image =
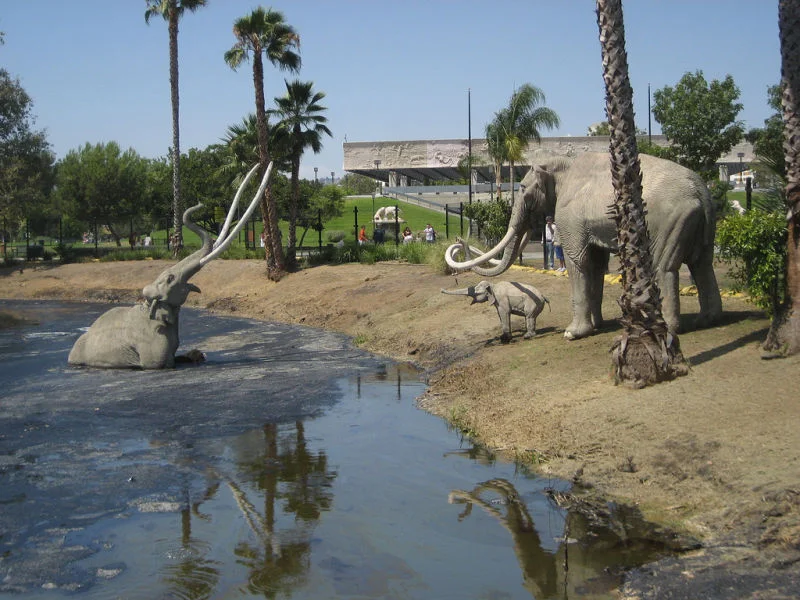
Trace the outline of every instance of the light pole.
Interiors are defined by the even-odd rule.
[[[743,181],[743,161],[744,153],[742,152],[738,152],[737,155],[739,159],[740,163],[740,174],[739,172],[740,185]]]
[[[315,179],[315,183],[317,183],[317,179],[318,167],[314,167]]]
[[[381,160],[377,160],[377,158],[374,162],[376,171],[376,179],[378,182],[378,186],[380,186],[380,181],[377,176],[379,175],[379,167],[381,163]]]

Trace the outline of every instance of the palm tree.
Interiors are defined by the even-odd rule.
[[[300,55],[294,50],[299,48],[300,40],[299,36],[292,27],[285,23],[282,13],[257,7],[250,15],[240,18],[234,23],[233,32],[238,42],[224,54],[225,62],[235,70],[245,61],[252,57],[253,71],[253,80],[255,91],[255,109],[258,133],[259,158],[263,174],[270,160],[268,118],[265,105],[263,59],[262,54],[275,66],[283,70],[298,71],[301,64]],[[281,247],[276,204],[268,186],[261,204],[262,217],[266,234],[265,253],[268,277],[275,281],[279,280],[285,272],[283,252]]]
[[[319,103],[325,96],[325,92],[312,92],[313,83],[296,80],[290,83],[285,82],[287,92],[284,97],[274,99],[278,109],[271,111],[281,119],[276,127],[276,135],[284,136],[287,143],[291,165],[291,193],[289,223],[289,236],[287,248],[287,262],[290,269],[295,267],[296,225],[300,194],[299,181],[299,170],[301,157],[308,147],[315,153],[321,152],[323,133],[332,136],[330,129],[325,125],[327,118],[320,113],[328,109]]]
[[[495,114],[495,120],[487,126],[486,136],[490,154],[495,161],[495,169],[499,194],[500,184],[500,169],[506,160],[510,165],[510,179],[513,201],[514,173],[514,165],[524,159],[525,151],[530,141],[541,142],[540,129],[545,128],[551,129],[560,126],[560,119],[552,109],[540,105],[545,102],[545,96],[542,90],[530,84],[526,84],[513,93],[508,106]]]
[[[642,196],[642,178],[636,140],[633,105],[633,95],[629,80],[621,0],[597,0],[597,15],[601,44],[603,73],[606,89],[606,107],[610,129],[610,148],[612,181],[615,192],[615,202],[611,210],[616,223],[623,292],[619,301],[622,311],[623,332],[612,344],[613,369],[616,381],[639,387],[687,374],[688,368],[681,353],[677,336],[668,331],[661,309],[660,291],[656,282]]]
[[[784,142],[788,231],[786,292],[787,298],[780,311],[776,311],[764,347],[765,357],[786,356],[800,352],[800,311],[796,305],[800,296],[800,146],[800,113],[800,57],[797,52],[800,45],[800,0],[780,0],[779,5],[779,30],[782,64],[781,99],[784,127]]]
[[[180,194],[180,177],[179,173],[180,159],[179,127],[178,40],[178,24],[185,11],[195,12],[199,8],[206,5],[206,0],[146,0],[145,22],[149,23],[150,18],[158,15],[168,22],[170,66],[170,80],[172,115],[173,140],[172,144],[173,188],[173,220],[174,236],[173,251],[176,256],[183,244],[182,233],[182,206]]]

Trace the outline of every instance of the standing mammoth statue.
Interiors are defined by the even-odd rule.
[[[614,200],[608,153],[587,152],[574,158],[552,157],[543,164],[535,165],[521,182],[521,192],[515,200],[506,235],[494,248],[474,258],[472,254],[478,251],[460,240],[446,249],[445,260],[455,270],[472,270],[483,276],[495,276],[505,271],[524,248],[537,220],[548,214],[555,217],[571,283],[573,318],[563,335],[570,340],[585,337],[602,325],[601,307],[604,279],[610,253],[616,252],[616,226],[609,212]],[[647,210],[646,218],[657,281],[661,291],[663,316],[671,331],[679,331],[680,304],[678,272],[682,263],[687,264],[698,289],[700,312],[696,323],[698,327],[710,325],[721,316],[722,304],[713,266],[713,248],[715,232],[714,212],[707,186],[695,173],[673,162],[641,154],[640,159],[643,178],[642,196]],[[466,261],[455,260],[460,251],[466,255]]]
[[[75,343],[68,356],[68,364],[95,367],[157,369],[174,367],[176,359],[197,362],[202,359],[202,353],[194,349],[184,357],[175,357],[179,344],[179,311],[191,292],[200,292],[199,288],[188,281],[203,266],[224,252],[250,217],[266,187],[272,168],[271,162],[263,177],[258,191],[234,229],[228,233],[241,193],[258,167],[253,168],[242,183],[233,201],[219,236],[213,245],[210,234],[190,221],[191,214],[201,208],[202,203],[187,209],[183,215],[183,223],[201,238],[202,245],[200,249],[162,272],[155,281],[142,289],[143,302],[131,307],[116,307],[101,315]]]
[[[443,294],[458,295],[466,295],[472,299],[472,304],[488,302],[496,308],[502,329],[501,342],[506,343],[511,340],[511,315],[525,316],[526,321],[526,332],[523,337],[528,340],[536,335],[536,319],[543,309],[545,304],[549,304],[549,300],[537,289],[532,285],[515,282],[498,281],[493,284],[488,281],[484,280],[474,286],[452,290],[441,290]]]

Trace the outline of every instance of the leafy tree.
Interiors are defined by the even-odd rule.
[[[33,130],[32,101],[17,79],[12,78],[6,70],[0,68],[0,214],[4,218],[6,227],[16,229],[25,217],[41,213],[46,209],[45,204],[53,182],[53,168],[54,158],[44,132]]]
[[[779,84],[768,88],[768,105],[776,111],[764,121],[764,127],[749,130],[745,136],[748,141],[752,143],[757,160],[753,165],[760,187],[765,188],[770,196],[782,203],[784,202],[786,168],[783,146],[783,120],[781,112],[781,88]]]
[[[502,165],[507,161],[510,165],[512,191],[514,180],[514,165],[522,160],[525,152],[530,141],[541,142],[540,129],[558,127],[560,123],[558,115],[551,109],[540,105],[545,102],[544,93],[538,88],[530,84],[524,84],[521,88],[513,93],[508,106],[497,112],[492,122],[486,126],[486,136],[489,154],[495,165],[495,173],[498,186],[498,195],[500,195],[501,173]]]
[[[71,150],[57,166],[57,190],[62,204],[68,215],[87,224],[105,225],[119,246],[125,232],[130,233],[130,223],[144,216],[143,201],[147,188],[147,161],[143,159],[132,149],[122,152],[116,142],[92,145],[88,143],[78,150]]]
[[[716,176],[715,164],[719,157],[727,152],[743,137],[743,124],[735,119],[743,106],[737,101],[741,93],[730,74],[723,81],[713,80],[709,85],[706,81],[701,70],[692,73],[686,73],[674,88],[667,86],[654,92],[653,115],[662,128],[663,133],[673,145],[677,162],[699,173],[709,181]]]
[[[176,256],[183,244],[182,235],[182,208],[180,182],[179,106],[178,30],[180,19],[186,11],[193,12],[206,4],[206,0],[146,0],[145,20],[148,24],[151,17],[160,16],[168,23],[169,45],[169,62],[173,138],[171,151],[173,164],[173,218],[174,240],[173,250]]]
[[[326,124],[327,118],[321,113],[328,109],[319,103],[325,96],[324,92],[313,92],[313,83],[296,80],[290,83],[286,80],[286,96],[274,98],[277,108],[274,112],[280,119],[275,128],[275,135],[284,138],[291,164],[291,200],[289,206],[289,220],[287,254],[287,263],[290,270],[296,267],[296,228],[300,199],[299,176],[300,160],[306,149],[310,148],[315,154],[322,150],[322,135],[333,135]]]
[[[490,244],[502,238],[506,232],[510,218],[511,210],[508,203],[498,197],[497,199],[486,202],[474,202],[463,207],[464,214],[480,231],[483,238]]]
[[[787,232],[785,214],[781,211],[768,213],[760,210],[752,210],[743,214],[733,213],[719,223],[717,227],[716,243],[719,248],[719,257],[731,265],[730,275],[742,289],[747,289],[753,302],[772,316],[776,315],[786,300],[786,280]]]
[[[216,215],[218,207],[225,215],[232,201],[234,188],[229,175],[225,173],[223,167],[228,161],[228,153],[226,147],[213,145],[203,149],[192,148],[181,160],[181,174],[183,195],[191,205],[202,203],[205,208],[197,215],[196,220],[209,231],[217,231],[222,224],[217,221]]]
[[[339,185],[342,189],[345,195],[369,195],[375,193],[376,189],[375,180],[369,177],[353,173],[346,173],[339,181]]]
[[[304,238],[310,229],[318,230],[320,217],[323,224],[331,219],[342,216],[345,208],[345,194],[340,186],[331,184],[323,186],[314,182],[303,180],[300,187],[301,191],[301,206],[298,216],[298,225],[304,228],[298,245],[302,246]],[[307,203],[303,202],[307,199]]]
[[[800,56],[797,51],[800,40],[800,0],[779,0],[779,32],[781,52],[781,102],[784,126],[784,145],[786,176],[787,230],[786,299],[774,315],[768,335],[763,346],[769,356],[786,356],[800,352],[800,268],[800,73]]]
[[[245,61],[252,57],[253,65],[253,79],[255,91],[255,108],[258,137],[259,158],[262,174],[266,169],[270,160],[268,118],[265,105],[263,59],[262,54],[275,66],[283,70],[298,71],[301,64],[300,55],[294,50],[299,48],[300,39],[294,28],[285,23],[282,13],[258,7],[250,15],[240,18],[234,23],[233,32],[237,42],[224,56],[226,62],[235,70]],[[265,254],[268,277],[276,281],[282,277],[285,271],[283,252],[281,245],[276,204],[271,196],[271,191],[268,186],[261,203],[262,218],[265,226],[266,237]]]
[[[611,210],[616,224],[623,292],[618,302],[622,310],[623,333],[614,340],[611,351],[615,380],[638,387],[670,379],[689,371],[681,352],[677,336],[669,332],[662,313],[660,291],[656,281],[642,195],[642,176],[637,148],[633,106],[633,93],[629,80],[622,6],[622,0],[597,0],[597,17],[601,43],[603,74],[606,90],[606,105],[610,128],[611,175],[616,199]]]

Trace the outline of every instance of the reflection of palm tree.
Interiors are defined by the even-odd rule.
[[[215,481],[207,488],[202,500],[190,505],[188,490],[186,488],[186,506],[181,512],[181,553],[182,559],[177,563],[168,565],[162,570],[166,573],[164,579],[169,585],[172,593],[175,597],[187,599],[198,599],[211,597],[219,579],[219,562],[204,558],[210,549],[210,544],[192,537],[191,520],[193,514],[202,519],[208,518],[199,512],[199,506],[204,502],[214,497],[219,487],[219,483]]]
[[[337,474],[328,470],[327,457],[323,451],[315,455],[308,451],[302,422],[295,422],[295,436],[280,438],[277,424],[266,424],[263,428],[264,440],[263,451],[239,463],[240,469],[264,494],[263,517],[248,499],[242,487],[235,483],[228,483],[248,523],[261,542],[259,546],[242,542],[235,550],[240,562],[250,570],[249,583],[250,591],[274,598],[279,592],[292,589],[303,579],[309,567],[310,535],[322,512],[330,507],[332,500],[331,485]],[[296,515],[292,522],[297,526],[295,531],[277,531],[276,504],[283,500],[282,511]]]

